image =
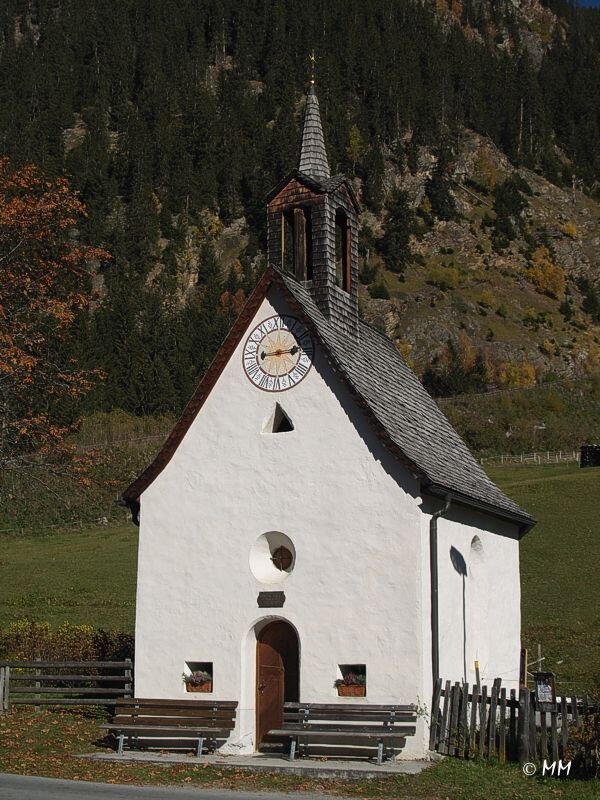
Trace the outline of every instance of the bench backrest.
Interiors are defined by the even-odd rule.
[[[113,722],[119,724],[142,724],[150,726],[171,725],[177,725],[193,727],[209,727],[222,730],[232,730],[235,726],[236,711],[238,705],[237,701],[182,701],[139,698],[121,702],[117,705]]]
[[[360,723],[364,725],[375,726],[380,725],[386,727],[392,726],[396,723],[414,722],[416,718],[416,710],[414,706],[406,705],[380,705],[346,704],[290,703],[285,703],[284,707],[283,722],[284,726],[290,724],[310,724],[321,723],[325,724],[344,723]]]

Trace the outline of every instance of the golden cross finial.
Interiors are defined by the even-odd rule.
[[[310,81],[311,85],[315,85],[315,71],[316,57],[314,47],[309,57],[311,64],[311,77]]]

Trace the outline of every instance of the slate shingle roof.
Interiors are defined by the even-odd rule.
[[[311,177],[322,180],[330,179],[330,170],[328,162],[320,116],[318,100],[312,86],[306,97],[306,105],[299,163],[299,171]]]
[[[394,345],[387,337],[359,320],[359,337],[354,338],[337,329],[319,310],[307,289],[290,276],[278,273],[280,279],[311,322],[334,362],[334,366],[341,372],[384,429],[391,440],[403,453],[407,461],[426,483],[442,494],[444,490],[517,518],[517,522],[528,528],[533,522],[532,518],[507,496],[491,481],[410,368],[406,364]]]
[[[532,518],[504,494],[487,476],[389,339],[361,321],[358,322],[358,337],[353,337],[336,328],[319,310],[306,288],[289,275],[280,273],[271,267],[263,275],[177,423],[152,463],[124,492],[123,498],[136,514],[139,510],[139,497],[169,463],[179,444],[202,407],[237,345],[241,340],[271,285],[275,282],[287,294],[291,306],[308,323],[328,355],[334,367],[347,383],[363,408],[375,421],[379,433],[390,441],[396,452],[421,481],[424,490],[441,495],[451,493],[458,501],[496,513],[517,523],[526,532],[533,523]]]

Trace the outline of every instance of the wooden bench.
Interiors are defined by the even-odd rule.
[[[301,742],[308,746],[308,741],[331,742],[337,745],[350,744],[360,741],[377,746],[377,765],[382,764],[384,743],[401,740],[410,735],[414,735],[416,730],[416,711],[415,706],[346,704],[285,703],[282,728],[269,730],[269,735],[290,737],[290,761],[294,759]]]
[[[99,726],[113,732],[117,738],[118,744],[117,751],[120,756],[123,752],[124,739],[126,736],[131,747],[131,739],[147,739],[158,738],[176,740],[192,739],[196,741],[196,756],[201,755],[205,739],[215,740],[221,738],[227,739],[234,727],[238,701],[188,701],[145,699],[138,698],[120,702],[117,706],[112,722]]]

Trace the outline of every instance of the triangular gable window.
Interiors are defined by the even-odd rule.
[[[279,403],[276,403],[275,409],[263,429],[262,433],[276,433],[289,432],[294,430],[294,426],[291,420],[282,408]]]

